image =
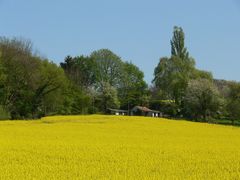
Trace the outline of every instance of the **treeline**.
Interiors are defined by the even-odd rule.
[[[33,50],[31,42],[21,39],[16,39],[0,38],[0,97],[1,111],[9,115],[11,119],[28,119],[37,118],[48,115],[59,114],[65,115],[68,114],[80,114],[103,113],[107,113],[108,108],[118,108],[129,109],[136,105],[147,105],[149,93],[147,84],[144,80],[144,74],[139,68],[130,62],[126,62],[108,49],[103,49],[92,52],[90,56],[79,56],[75,57],[67,56],[64,61],[59,66],[50,61],[35,54]]]
[[[194,120],[200,121],[217,122],[214,120],[231,120],[233,124],[235,120],[240,120],[240,85],[238,82],[219,80],[215,80],[210,72],[200,70],[195,67],[195,60],[190,55],[184,43],[185,37],[182,28],[178,27],[174,27],[173,36],[171,42],[171,56],[160,58],[160,62],[155,69],[153,82],[155,86],[152,95],[152,100],[161,100],[153,103],[153,107],[161,109],[173,117],[179,118],[183,117]]]
[[[214,119],[222,120],[227,119],[233,121],[240,119],[240,83],[221,80],[215,80],[210,72],[200,70],[195,67],[195,60],[190,55],[184,43],[185,38],[182,28],[178,27],[174,27],[173,36],[171,42],[171,57],[162,57],[154,71],[154,78],[150,88],[144,80],[144,73],[135,65],[130,62],[126,61],[108,49],[101,49],[93,52],[88,56],[78,56],[74,57],[68,56],[58,65],[34,53],[31,42],[21,39],[0,37],[0,114],[4,114],[8,116],[12,119],[28,119],[37,118],[48,115],[63,114],[61,115],[74,114],[84,114],[107,113],[109,108],[119,108],[128,110],[137,105],[146,106],[162,112],[166,116],[177,118],[185,118],[202,121],[211,121]]]

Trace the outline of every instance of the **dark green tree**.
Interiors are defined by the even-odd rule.
[[[118,87],[121,82],[122,77],[123,73],[123,64],[121,58],[109,50],[107,49],[101,49],[97,51],[95,51],[93,52],[90,57],[94,60],[95,68],[95,75],[97,86],[102,86],[105,84],[103,83],[108,83],[112,86],[116,88]]]
[[[159,63],[154,72],[154,79],[153,81],[158,88],[163,91],[164,91],[167,96],[166,99],[170,99],[175,101],[177,105],[180,105],[188,82],[192,77],[193,79],[194,71],[194,61],[192,60],[188,60],[188,62],[184,61],[178,57],[177,56],[173,56],[170,58],[161,58]]]
[[[201,119],[205,121],[209,121],[209,118],[214,117],[219,111],[220,113],[221,106],[224,104],[219,92],[217,88],[213,83],[213,82],[206,79],[199,79],[195,80],[190,80],[188,84],[184,98],[184,106],[185,112],[188,117],[193,118]]]
[[[62,97],[64,92],[67,87],[68,82],[63,70],[57,66],[57,65],[52,62],[50,62],[47,60],[41,60],[39,75],[40,76],[37,82],[37,88],[34,89],[34,95],[32,98],[32,113],[33,117],[37,117],[41,115],[42,114],[43,115],[51,113],[57,113],[63,102],[62,99],[64,98]],[[41,113],[40,115],[38,114]]]
[[[95,65],[93,59],[89,57],[85,56],[79,56],[75,57],[67,56],[62,64],[61,62],[60,65],[63,69],[64,69],[65,73],[70,80],[79,87],[85,89],[86,89],[94,84],[96,80],[95,77]]]
[[[176,56],[182,59],[183,60],[188,60],[189,58],[189,54],[186,47],[185,46],[185,35],[182,28],[180,27],[175,26],[174,28],[173,35],[171,42],[171,54],[172,56]]]
[[[0,38],[1,65],[3,70],[3,74],[5,74],[5,79],[2,83],[1,88],[1,105],[10,112],[11,118],[16,119],[20,119],[33,118],[38,117],[44,114],[43,100],[48,94],[53,92],[60,88],[64,84],[65,76],[62,70],[54,64],[47,61],[33,54],[32,46],[31,42],[21,39],[15,39],[17,38],[10,39],[4,38]]]
[[[117,98],[112,99],[119,99],[120,101],[121,108],[125,109],[130,108],[135,105],[142,105],[146,104],[148,100],[148,96],[147,85],[144,80],[144,75],[142,71],[137,67],[131,63],[123,62],[120,57],[115,54],[107,49],[101,49],[92,53],[91,53],[90,57],[80,56],[75,57],[67,56],[64,62],[59,65],[64,69],[65,73],[73,85],[75,85],[82,89],[83,94],[87,94],[91,99],[91,107],[88,108],[93,112],[96,112],[97,110],[105,112],[106,108],[110,108],[112,106],[107,105],[106,100],[107,98],[102,94],[108,90],[113,92],[117,89]],[[103,109],[99,103],[104,103],[105,107]],[[118,103],[114,103],[113,107],[118,107]]]
[[[125,62],[123,65],[123,77],[121,82],[121,86],[118,89],[118,95],[121,103],[121,107],[124,109],[131,109],[133,106],[138,105],[146,105],[148,102],[148,91],[146,82],[144,80],[144,74],[138,67],[133,64],[129,62]]]
[[[99,108],[102,112],[107,113],[109,107],[110,108],[119,108],[120,103],[118,99],[117,90],[107,82],[104,82],[100,88],[99,91],[99,98],[100,102],[99,104]]]
[[[171,42],[171,57],[169,58],[167,57],[161,58],[159,63],[154,71],[154,77],[153,81],[154,85],[158,88],[161,95],[166,97],[163,99],[172,100],[176,103],[176,111],[180,113],[183,107],[183,99],[189,80],[194,79],[204,78],[208,79],[212,79],[211,73],[199,70],[195,68],[195,63],[194,59],[190,57],[184,42],[185,38],[184,32],[183,32],[182,28],[178,27],[174,27],[173,36]]]
[[[227,104],[226,108],[228,115],[228,117],[232,122],[233,125],[235,121],[240,119],[240,83],[234,82],[230,82],[229,85],[230,90],[229,95],[227,99]]]

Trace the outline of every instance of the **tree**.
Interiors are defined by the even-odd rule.
[[[95,82],[95,65],[92,58],[91,58],[87,56],[79,56],[75,57],[67,56],[62,64],[61,62],[60,65],[64,70],[65,73],[70,80],[75,84],[81,88],[86,89],[93,85]]]
[[[213,81],[215,85],[218,89],[221,95],[222,96],[227,99],[228,97],[229,99],[230,93],[230,86],[232,82],[230,81],[223,80],[213,79]]]
[[[72,89],[72,93],[77,97],[78,101],[76,99],[72,99],[70,94],[68,100],[68,104],[72,107],[71,111],[75,108],[74,113],[79,112],[79,108],[76,107],[82,107],[81,103],[85,102],[85,108],[84,113],[88,108],[88,112],[95,112],[99,110],[105,113],[107,112],[107,108],[115,107],[119,107],[119,103],[117,94],[117,90],[122,82],[123,72],[123,63],[120,57],[119,57],[109,50],[107,49],[102,49],[92,52],[90,56],[79,56],[75,57],[67,56],[64,62],[59,65],[64,69],[65,73],[71,82]]]
[[[185,46],[185,35],[182,28],[180,27],[175,26],[174,29],[173,33],[173,37],[171,41],[171,54],[172,56],[176,56],[182,59],[183,60],[188,60],[189,58],[189,54],[186,47]]]
[[[118,87],[121,81],[122,74],[123,68],[123,64],[121,58],[109,50],[107,49],[101,49],[97,51],[95,51],[89,56],[93,59],[95,66],[95,75],[96,81],[98,85],[96,86],[104,86],[105,83],[109,83],[112,86],[116,88]]]
[[[40,68],[39,77],[37,86],[34,90],[34,95],[32,98],[32,113],[33,117],[36,116],[38,117],[40,112],[42,115],[50,113],[57,112],[59,107],[63,103],[62,98],[63,92],[67,87],[68,82],[63,70],[57,66],[57,65],[52,62],[50,62],[47,60],[41,60],[41,64],[39,68]]]
[[[5,108],[9,110],[12,118],[19,118],[28,116],[31,111],[31,96],[33,95],[33,91],[30,90],[35,87],[35,78],[38,73],[37,68],[39,64],[39,61],[34,61],[31,56],[32,46],[29,41],[14,39],[1,38],[0,41],[1,61],[4,68],[4,74],[6,74],[6,79],[3,85],[3,91],[2,104]],[[36,72],[33,71],[36,70]]]
[[[211,72],[200,70],[195,68],[195,70],[193,72],[192,78],[195,79],[204,79],[213,80],[213,76]]]
[[[161,58],[159,63],[154,71],[154,77],[153,82],[156,87],[161,92],[161,96],[165,95],[166,97],[163,99],[172,100],[175,102],[176,106],[172,106],[177,108],[176,111],[179,112],[183,109],[183,99],[188,83],[192,79],[197,79],[201,78],[212,79],[211,73],[199,70],[195,68],[195,60],[189,56],[189,52],[188,52],[184,42],[185,38],[184,32],[183,32],[182,28],[178,27],[174,27],[173,36],[171,42],[171,58],[165,57]]]
[[[144,75],[142,71],[140,71],[138,67],[131,63],[122,61],[121,58],[109,50],[107,49],[102,49],[92,52],[90,56],[79,56],[75,57],[67,56],[64,62],[59,65],[64,69],[65,73],[74,86],[75,85],[83,89],[81,90],[91,98],[92,104],[91,108],[94,113],[97,108],[105,112],[108,107],[102,108],[100,107],[99,103],[102,102],[106,104],[102,92],[108,90],[113,91],[117,90],[117,98],[120,100],[121,108],[128,109],[135,105],[144,104],[148,103],[148,96],[147,85],[144,79]]]
[[[43,103],[44,98],[49,94],[55,92],[59,89],[64,85],[65,76],[62,70],[57,66],[53,63],[51,63],[33,54],[32,46],[31,42],[26,40],[13,38],[14,39],[0,38],[1,65],[3,70],[3,74],[5,74],[5,79],[2,83],[1,92],[1,105],[10,112],[12,119],[19,119],[34,118],[43,115],[44,110]]]
[[[190,80],[188,84],[184,98],[184,109],[187,116],[191,118],[198,118],[202,119],[206,121],[209,117],[213,117],[220,109],[223,102],[218,90],[217,90],[216,86],[214,86],[213,82],[206,79],[199,79],[195,80]]]
[[[145,81],[144,80],[144,74],[138,67],[133,64],[129,62],[125,62],[123,65],[123,77],[121,81],[121,85],[118,89],[118,95],[121,103],[121,107],[124,109],[129,109],[136,105],[144,105],[147,103],[148,99],[148,94],[147,85]]]
[[[188,81],[192,78],[194,70],[194,62],[193,60],[189,60],[188,62],[184,61],[178,57],[177,56],[173,56],[170,58],[161,58],[159,63],[154,72],[154,79],[153,81],[158,88],[163,91],[167,94],[167,99],[171,99],[175,101],[177,105],[181,104],[182,97],[187,86]]]
[[[84,91],[76,85],[71,82],[69,82],[68,85],[68,87],[66,88],[64,93],[62,94],[61,98],[63,101],[62,105],[59,109],[58,113],[61,114],[75,114],[73,115],[82,114],[86,114],[91,113],[92,103],[91,96],[90,98],[89,94]]]
[[[153,81],[157,87],[161,90],[165,92],[167,92],[168,96],[167,98],[173,99],[178,106],[181,106],[181,98],[183,95],[188,83],[189,79],[191,79],[194,74],[195,68],[195,63],[194,59],[189,57],[189,54],[186,47],[185,46],[185,36],[183,31],[181,27],[174,27],[173,36],[171,42],[171,57],[169,58],[165,57],[160,59],[160,61],[157,67],[155,68],[154,73],[154,79]]]
[[[229,95],[227,99],[227,104],[226,109],[228,114],[228,118],[232,121],[232,124],[234,124],[234,121],[240,119],[240,83],[234,82],[230,82],[229,85],[230,90]]]
[[[119,108],[120,103],[119,102],[117,94],[117,90],[107,82],[104,82],[101,87],[99,92],[100,104],[99,103],[100,107],[98,108],[102,110],[102,112],[107,113],[109,107],[110,108]]]
[[[6,74],[3,72],[5,72],[2,60],[2,54],[0,50],[0,104],[2,99],[3,99],[3,94],[4,96],[3,91],[4,85],[6,78]]]

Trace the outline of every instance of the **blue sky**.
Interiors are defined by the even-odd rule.
[[[46,57],[57,63],[61,62],[67,54],[73,56],[82,54],[87,55],[93,51],[102,48],[106,48],[110,49],[125,60],[131,61],[138,66],[145,74],[146,81],[150,83],[153,77],[153,72],[161,57],[170,55],[170,40],[172,36],[173,26],[181,26],[184,30],[186,37],[186,45],[192,57],[194,57],[198,68],[212,72],[215,78],[240,81],[240,0],[203,0],[199,1],[185,0],[109,0],[11,0],[0,0],[0,36],[14,37],[13,36],[28,38],[32,40],[34,47],[40,51],[41,55]]]

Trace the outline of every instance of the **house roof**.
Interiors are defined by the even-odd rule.
[[[131,110],[138,109],[141,111],[146,112],[154,112],[159,113],[159,111],[149,109],[149,108],[141,106],[136,106]]]
[[[152,110],[146,107],[140,106],[136,106],[133,108],[136,108],[142,111],[147,112],[152,111]]]

